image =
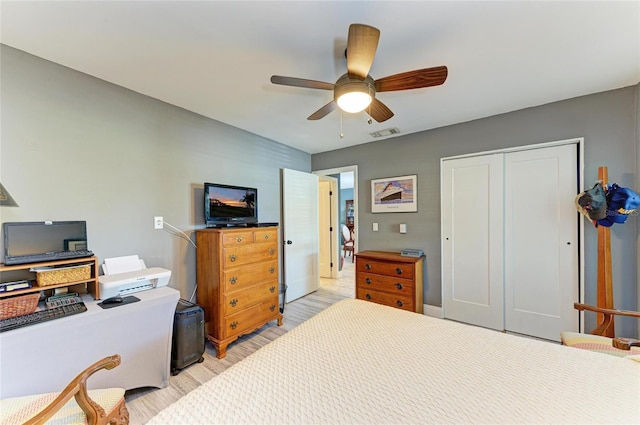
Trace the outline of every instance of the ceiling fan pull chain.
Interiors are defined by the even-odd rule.
[[[344,138],[343,129],[343,114],[341,110],[340,112],[340,131],[339,136],[342,140]]]
[[[370,102],[367,108],[368,108],[368,114],[369,116],[367,120],[367,122],[370,126],[372,124],[371,113],[371,103],[373,103],[374,102]],[[371,93],[371,86],[368,87],[369,91],[369,95],[373,101],[373,97]]]

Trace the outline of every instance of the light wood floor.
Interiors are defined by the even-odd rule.
[[[320,289],[306,296],[286,304],[283,314],[283,325],[279,328],[274,320],[254,333],[242,337],[237,341],[228,346],[226,358],[222,359],[215,358],[216,350],[210,342],[206,343],[203,363],[196,363],[188,367],[175,376],[170,377],[169,386],[163,389],[149,388],[130,390],[125,393],[126,404],[130,414],[130,424],[135,425],[145,423],[161,410],[194,389],[286,332],[341,299],[355,297],[355,288],[354,267],[347,256],[340,279],[321,279]]]

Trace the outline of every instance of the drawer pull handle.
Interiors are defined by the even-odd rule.
[[[371,265],[368,263],[366,263],[364,267],[365,267],[366,270],[370,270],[371,269]]]
[[[367,300],[371,300],[371,298],[372,298],[370,294],[366,294],[365,297]]]
[[[275,286],[271,286],[269,289],[270,292],[273,293],[275,292]]]
[[[272,255],[276,252],[275,251],[272,247],[269,251],[269,254]]]
[[[274,267],[270,267],[269,271],[272,275],[275,271],[275,268]]]
[[[237,258],[235,254],[232,254],[230,257],[230,261],[233,262],[235,262]]]
[[[396,304],[397,304],[398,307],[403,307],[403,302],[401,300],[397,300]]]
[[[399,268],[395,268],[397,269],[395,270],[397,274],[400,274],[398,275],[402,274],[402,269],[398,267]]]
[[[235,330],[238,324],[238,322],[236,321],[232,321],[234,322],[230,323],[230,328],[233,330]]]
[[[403,285],[400,283],[396,283],[395,285],[398,290],[399,290],[403,289]]]
[[[371,282],[372,282],[370,278],[367,277],[365,280],[365,281],[367,284],[371,284]]]
[[[271,305],[269,308],[272,313],[275,309],[275,305]]]
[[[267,240],[271,237],[270,236],[269,234],[265,234],[264,237],[265,240]]]
[[[238,301],[237,299],[232,299],[234,300],[231,300],[229,304],[233,307],[235,307],[237,305]]]
[[[236,241],[239,243],[241,243],[243,239],[242,237],[237,237]]]
[[[230,284],[234,285],[234,283],[235,285],[237,281],[237,277],[234,276],[230,278]]]

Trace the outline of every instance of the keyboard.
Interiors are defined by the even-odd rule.
[[[31,263],[52,261],[70,259],[87,257],[95,255],[91,250],[79,250],[75,251],[64,251],[52,253],[37,254],[21,256],[5,256],[5,265],[15,265]]]
[[[81,313],[87,311],[87,308],[84,302],[79,302],[70,304],[38,311],[25,315],[4,319],[0,320],[0,332],[8,331],[22,327],[36,324]]]

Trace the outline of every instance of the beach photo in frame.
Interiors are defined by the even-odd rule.
[[[408,175],[404,176],[375,179],[371,179],[371,203],[372,213],[407,212],[417,212],[417,175]]]

